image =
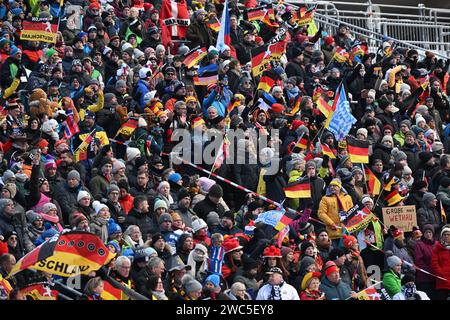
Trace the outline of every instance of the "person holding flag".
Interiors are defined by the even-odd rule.
[[[342,234],[342,228],[341,223],[346,217],[346,212],[353,207],[353,202],[351,198],[342,187],[340,179],[335,178],[330,183],[325,196],[321,199],[318,210],[318,216],[320,220],[326,224],[326,228],[332,243],[333,247],[339,246]]]

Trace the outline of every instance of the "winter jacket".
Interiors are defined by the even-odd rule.
[[[199,218],[200,218],[206,221],[207,219],[207,215],[211,212],[213,211],[218,213],[219,217],[223,216],[225,212],[225,209],[220,203],[216,204],[211,201],[208,195],[204,200],[203,200],[199,202],[194,206],[193,210]]]
[[[58,202],[60,204],[62,213],[63,221],[66,226],[70,224],[69,218],[70,214],[74,211],[74,209],[77,204],[77,198],[79,191],[83,190],[87,192],[87,189],[83,188],[81,184],[74,188],[70,188],[67,183],[60,183],[56,188],[54,192],[54,197]]]
[[[436,275],[446,279],[450,279],[450,248],[443,247],[442,243],[436,243],[432,251],[431,266],[434,273]],[[450,290],[450,282],[439,279],[436,279],[436,289],[441,290]]]
[[[90,184],[90,190],[94,198],[102,197],[106,195],[106,192],[110,184],[108,180],[103,176],[99,174],[91,179]]]
[[[415,272],[415,268],[411,265],[415,262],[414,261],[407,249],[405,245],[402,246],[401,244],[397,243],[397,240],[395,240],[391,237],[387,237],[384,243],[384,247],[383,249],[385,252],[389,250],[393,252],[393,254],[399,258],[404,262],[407,262],[402,264],[402,268],[401,271],[402,273],[411,272]],[[385,258],[385,266],[387,266],[387,262]]]
[[[437,231],[441,225],[441,218],[439,213],[436,208],[432,208],[426,207],[424,206],[420,208],[417,212],[417,220],[419,228],[423,229],[424,225],[429,224],[433,225],[433,226]]]
[[[90,232],[94,233],[96,235],[101,239],[103,243],[107,243],[108,241],[108,221],[98,216],[95,216],[90,224]]]
[[[281,299],[279,300],[300,300],[297,290],[292,286],[284,282],[280,289]],[[272,285],[268,284],[265,284],[259,291],[256,300],[269,300],[272,290]]]
[[[155,228],[152,217],[150,213],[145,214],[137,211],[136,209],[133,209],[128,215],[124,223],[125,230],[128,226],[133,225],[137,225],[139,228],[142,234],[144,241],[147,240],[147,234],[151,233],[151,230],[154,230]]]
[[[341,225],[341,222],[339,213],[341,210],[346,211],[353,207],[353,203],[351,197],[347,194],[341,191],[339,195],[340,202],[342,203],[343,208],[339,208],[338,201],[336,195],[332,195],[328,193],[324,196],[320,202],[318,212],[318,218],[326,224],[326,229],[329,235],[330,239],[338,239],[341,237],[342,231],[339,227],[336,231],[329,228],[335,224],[339,226]]]
[[[197,21],[193,21],[189,26],[187,30],[186,37],[190,41],[190,47],[194,48],[197,46],[209,48],[210,45],[216,45],[216,38],[214,35],[212,30],[208,27],[207,27],[205,23],[200,23]]]
[[[414,253],[415,259],[415,263],[418,267],[427,271],[433,273],[431,265],[433,248],[437,242],[428,240],[423,238],[416,242]],[[434,283],[435,278],[425,273],[421,272],[417,272],[416,277],[416,281],[419,285],[419,283]]]
[[[392,269],[385,273],[384,272],[382,283],[387,292],[390,296],[392,298],[393,296],[401,291],[401,280],[400,275],[396,274]]]
[[[381,159],[383,163],[383,167],[385,171],[386,170],[393,168],[390,162],[392,148],[389,148],[385,146],[380,143],[376,143],[374,147],[374,151],[372,157],[374,159]]]
[[[349,298],[351,293],[351,289],[349,285],[343,281],[341,279],[338,284],[333,283],[326,277],[324,277],[321,282],[320,286],[320,290],[325,294],[326,300],[345,300]]]

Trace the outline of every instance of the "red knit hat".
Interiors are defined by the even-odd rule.
[[[49,143],[46,139],[42,139],[35,145],[39,148],[42,149],[48,146],[49,144]]]
[[[147,11],[153,8],[153,5],[150,3],[144,3],[143,8],[144,6],[144,11]]]
[[[328,36],[324,38],[324,41],[325,45],[329,46],[335,41],[333,37],[329,36]]]
[[[344,247],[348,248],[348,249],[352,247],[355,244],[357,244],[357,240],[354,236],[348,235],[344,235],[343,237],[343,241]]]
[[[323,269],[325,273],[326,276],[328,277],[331,273],[335,272],[339,272],[339,269],[336,264],[332,261],[328,261],[325,265]]]
[[[395,228],[392,232],[393,237],[394,239],[398,239],[403,237],[403,231],[401,229]]]
[[[272,112],[277,113],[281,113],[285,108],[282,104],[276,103],[274,103],[271,108]]]
[[[237,238],[233,237],[229,237],[224,240],[223,246],[225,250],[225,253],[228,253],[233,251],[238,250],[243,248],[240,244],[239,240]]]
[[[281,250],[273,245],[270,246],[266,248],[265,249],[263,253],[263,258],[271,257],[274,258],[280,258],[282,257]]]
[[[101,9],[101,5],[97,2],[94,2],[90,4],[88,8],[91,10],[93,9],[97,9],[99,10]]]
[[[303,121],[299,120],[293,120],[292,125],[292,130],[295,131],[297,130],[300,125],[304,125],[305,123]]]
[[[73,227],[77,227],[79,223],[86,220],[87,222],[87,219],[85,215],[79,212],[74,212],[76,213],[73,213],[71,221],[71,226]]]

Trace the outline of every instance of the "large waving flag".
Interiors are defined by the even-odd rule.
[[[271,60],[279,61],[286,50],[286,42],[282,41],[272,44],[267,44],[256,48],[251,50],[251,56],[252,72],[254,77],[258,76],[265,70],[266,70],[269,63]]]
[[[343,140],[348,134],[353,124],[357,123],[357,119],[351,114],[350,105],[347,99],[345,90],[343,85],[341,85],[339,91],[339,95],[337,95],[335,103],[336,103],[336,108],[331,116],[327,129],[334,134],[337,141]]]
[[[185,54],[185,58],[183,62],[184,65],[189,69],[193,67],[199,63],[203,58],[207,56],[207,51],[205,47],[200,48],[200,46],[197,46]]]
[[[75,162],[78,162],[83,160],[87,160],[88,154],[87,155],[87,150],[89,146],[93,139],[93,135],[95,131],[94,129],[83,141],[74,152],[74,158]]]
[[[180,0],[176,1],[172,0],[163,0],[160,14],[162,33],[162,42],[166,47],[173,38],[184,39],[186,36],[187,29],[190,23],[189,15],[186,0]]]
[[[56,300],[58,296],[58,291],[54,290],[50,288],[49,284],[44,282],[45,283],[36,283],[29,285],[26,287],[22,289],[20,289],[20,293],[24,295],[25,296],[27,296],[33,300]]]
[[[30,269],[38,270],[65,277],[75,276],[80,274],[87,275],[92,272],[96,271],[106,264],[109,263],[114,256],[102,242],[100,238],[92,233],[79,231],[69,231],[69,232],[58,234],[44,242],[44,243],[30,252],[17,262],[9,274],[8,278],[23,270]]]
[[[216,64],[211,64],[209,65],[198,69],[198,76],[194,76],[193,80],[195,85],[204,86],[206,86],[210,84],[215,83],[218,81],[218,65]]]
[[[321,95],[316,102],[317,107],[326,118],[328,119],[329,117],[333,112],[332,106],[333,102],[330,99],[326,94],[321,94]]]
[[[284,214],[284,212],[280,210],[270,210],[259,214],[255,221],[255,224],[259,222],[269,225],[275,228],[280,220]]]
[[[304,180],[302,181],[296,182],[289,184],[284,188],[285,196],[288,198],[311,198],[311,186],[309,180]]]
[[[351,136],[347,136],[347,149],[351,162],[356,163],[369,163],[369,143],[370,142],[357,139]]]
[[[271,91],[274,86],[278,85],[277,82],[282,78],[274,70],[270,69],[263,72],[262,76],[260,80],[257,88],[258,90],[262,90],[268,93]]]
[[[226,45],[230,46],[231,42],[230,33],[230,28],[228,4],[228,0],[225,0],[224,6],[222,14],[220,28],[217,40],[216,47],[219,51],[220,52],[224,51],[224,46]]]
[[[121,134],[127,137],[130,137],[138,126],[138,120],[136,119],[129,119],[128,121],[124,123],[118,131],[116,135],[117,135]]]
[[[273,96],[268,93],[264,92],[263,92],[261,96],[258,100],[258,107],[263,110],[266,111],[267,111],[273,107],[271,106],[277,102]]]
[[[373,196],[375,195],[379,195],[381,191],[381,182],[377,177],[371,170],[370,168],[366,167],[365,168],[365,174],[367,182],[368,189],[368,193]]]

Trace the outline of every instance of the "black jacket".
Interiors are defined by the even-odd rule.
[[[137,225],[139,228],[142,234],[143,240],[146,241],[147,239],[147,234],[154,230],[155,228],[152,217],[150,213],[145,214],[138,212],[134,207],[129,213],[124,223],[124,228],[126,228],[131,225]]]
[[[209,196],[206,196],[205,199],[199,202],[194,206],[193,210],[199,218],[200,218],[206,221],[207,219],[207,215],[211,212],[213,211],[218,213],[219,217],[223,216],[225,212],[225,209],[220,203],[218,204],[213,203],[210,199]]]

